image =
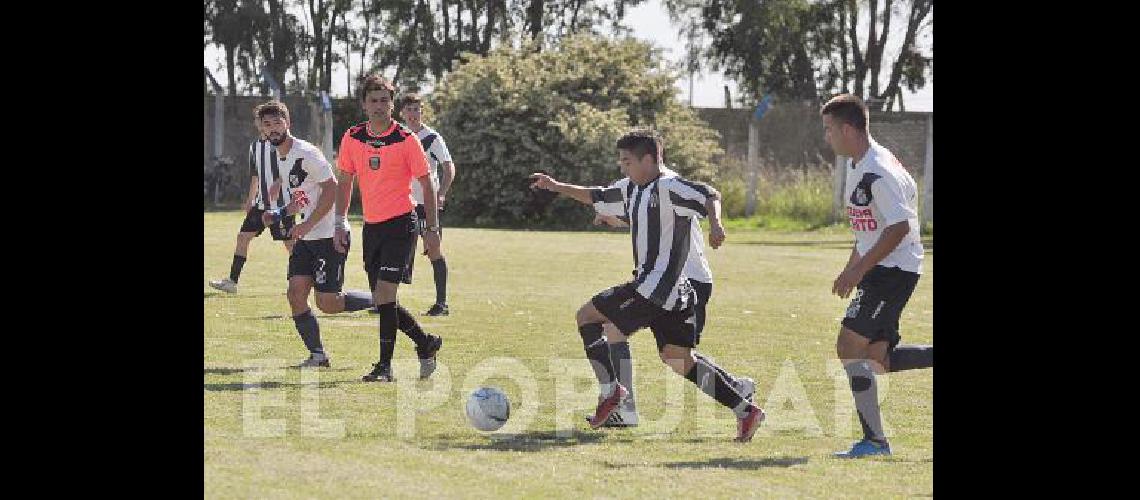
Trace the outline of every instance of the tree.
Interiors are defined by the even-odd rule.
[[[209,34],[213,43],[221,46],[225,52],[225,61],[227,73],[227,87],[229,95],[235,95],[237,91],[235,66],[237,52],[249,26],[239,9],[239,0],[211,0],[206,3],[205,19]]]
[[[505,46],[494,49],[486,56],[469,55],[431,94],[428,107],[436,114],[433,123],[454,151],[463,151],[464,189],[452,193],[448,208],[449,216],[468,224],[503,226],[587,227],[591,220],[589,208],[528,190],[526,176],[533,171],[546,171],[565,181],[596,186],[622,177],[616,167],[615,141],[632,126],[653,126],[666,138],[666,160],[684,174],[711,180],[722,155],[716,132],[704,125],[691,109],[676,102],[675,75],[666,65],[659,51],[636,39],[610,40],[581,34],[564,38],[558,47],[541,52]]]
[[[698,21],[711,40],[705,54],[711,57],[713,65],[740,83],[746,100],[754,102],[769,93],[788,99],[816,100],[838,92],[852,92],[867,100],[872,109],[890,109],[896,101],[901,108],[902,87],[914,91],[926,84],[926,71],[932,66],[933,58],[924,56],[914,43],[922,30],[932,30],[932,0],[772,0],[760,3],[744,0],[715,0],[707,3],[690,0],[666,0],[666,6],[674,19],[689,18],[689,28]],[[885,60],[893,17],[905,17],[906,25],[898,53],[893,60]],[[891,68],[883,85],[884,68]],[[861,27],[860,16],[867,17]]]

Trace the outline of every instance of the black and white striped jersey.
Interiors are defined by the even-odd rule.
[[[284,180],[276,201],[268,206],[265,201],[269,193],[269,187],[277,180],[282,178],[282,168],[279,164],[276,148],[268,140],[260,139],[251,143],[249,150],[249,168],[251,177],[258,177],[258,188],[254,203],[255,207],[263,210],[285,206],[290,202],[291,198],[288,187]]]
[[[702,183],[690,181],[669,172],[661,174],[643,186],[636,185],[626,178],[608,187],[591,189],[591,195],[594,207],[599,214],[629,217],[638,294],[666,310],[679,310],[687,307],[692,297],[685,272],[693,240],[691,232],[699,229],[692,218],[707,216],[706,202],[712,190]]]

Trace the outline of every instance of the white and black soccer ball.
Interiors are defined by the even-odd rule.
[[[510,403],[508,397],[501,390],[491,387],[480,387],[471,394],[466,404],[466,416],[471,425],[477,429],[486,432],[498,430],[508,421],[510,413]]]

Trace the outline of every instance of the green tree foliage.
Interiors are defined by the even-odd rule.
[[[723,155],[716,132],[707,127],[690,109],[676,102],[675,75],[665,68],[661,55],[647,44],[633,39],[616,41],[583,35],[566,37],[557,49],[537,52],[530,46],[498,48],[486,56],[470,56],[431,95],[430,105],[436,118],[432,125],[443,134],[456,157],[462,185],[452,193],[447,207],[449,220],[483,226],[587,227],[592,219],[591,209],[571,200],[558,200],[550,193],[528,190],[530,172],[546,172],[561,180],[582,185],[604,185],[621,177],[616,161],[615,141],[632,126],[652,126],[664,136],[666,160],[687,176],[711,180],[717,163]]]

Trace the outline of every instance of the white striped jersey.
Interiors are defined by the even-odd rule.
[[[626,180],[625,185],[591,189],[591,195],[594,207],[600,214],[614,216],[628,216],[634,254],[636,292],[651,302],[667,310],[681,310],[688,306],[694,298],[685,270],[693,243],[692,232],[699,229],[692,219],[708,215],[705,206],[710,191],[706,185],[663,173],[642,187]]]
[[[713,283],[711,268],[704,253],[704,241],[701,227],[697,218],[690,218],[692,226],[690,233],[690,251],[683,273],[689,278],[704,283]],[[610,184],[610,188],[616,187],[625,190],[632,189],[629,178],[627,177]],[[679,174],[665,167],[661,167],[662,175],[667,176],[675,176]],[[628,216],[623,215],[618,217],[629,224]]]
[[[425,125],[416,133],[422,145],[428,163],[429,173],[434,188],[438,195],[440,183],[438,177],[438,166],[445,162],[452,161],[449,151],[443,138],[433,129]],[[417,204],[424,204],[422,187],[417,179],[413,178],[411,182],[413,200]]]
[[[276,199],[267,207],[264,199],[268,197],[269,189],[273,182],[282,178],[282,169],[278,161],[275,147],[267,139],[260,139],[251,143],[249,150],[249,168],[251,177],[258,177],[258,186],[254,206],[263,210],[285,206],[291,201],[291,196],[287,185],[283,184]]]

